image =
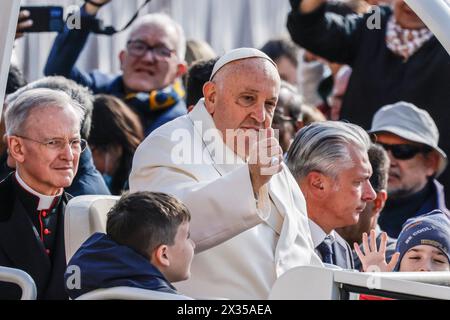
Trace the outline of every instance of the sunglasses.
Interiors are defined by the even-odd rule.
[[[394,158],[401,160],[407,160],[411,159],[420,153],[426,153],[431,152],[432,148],[428,146],[421,146],[405,144],[389,144],[377,143],[380,145],[387,151],[390,151]]]

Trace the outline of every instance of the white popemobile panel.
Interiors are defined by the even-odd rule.
[[[450,55],[450,53],[450,2],[447,0],[435,0],[431,1],[415,0],[404,0],[416,13],[434,34],[444,47]]]
[[[0,25],[0,98],[0,119],[3,111],[3,104],[8,74],[10,63],[14,42],[15,33],[19,11],[20,5],[20,1],[14,0],[1,0]]]

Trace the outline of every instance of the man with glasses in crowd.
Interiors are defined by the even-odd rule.
[[[444,171],[447,164],[447,154],[438,146],[439,132],[435,123],[427,111],[421,109],[410,103],[399,102],[395,104],[384,106],[375,114],[370,132],[376,135],[376,142],[383,146],[388,153],[390,160],[388,187],[388,199],[379,219],[379,224],[382,230],[386,231],[390,237],[397,238],[402,228],[407,219],[425,214],[435,209],[439,209],[448,214],[448,210],[445,204],[445,196],[443,186],[435,179]]]
[[[0,183],[0,201],[2,208],[0,212],[0,266],[20,269],[28,273],[36,283],[38,299],[66,299],[63,278],[66,265],[64,242],[64,210],[70,196],[64,192],[64,188],[70,186],[77,171],[80,155],[86,147],[86,141],[80,138],[80,128],[84,115],[83,108],[65,93],[47,89],[34,89],[25,92],[6,110],[5,120],[9,152],[16,163],[16,170]],[[20,299],[20,291],[17,286],[0,282],[0,299]]]
[[[90,88],[95,94],[102,93],[114,95],[124,100],[139,116],[142,122],[146,135],[158,127],[167,122],[187,113],[186,105],[183,99],[185,94],[180,78],[188,70],[184,59],[186,47],[184,32],[180,25],[165,14],[156,13],[143,16],[136,20],[128,37],[126,48],[120,52],[119,56],[122,74],[118,76],[114,76],[100,72],[96,70],[88,73],[78,69],[75,64],[88,39],[90,32],[84,29],[78,30],[70,30],[66,28],[56,39],[44,70],[45,75],[62,75]],[[89,0],[81,9],[81,15],[94,17],[102,6],[111,0],[99,0],[95,2]]]

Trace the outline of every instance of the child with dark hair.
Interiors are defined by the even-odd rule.
[[[201,60],[197,61],[190,66],[186,79],[186,104],[189,110],[191,110],[203,96],[203,87],[205,83],[209,81],[212,72],[215,64],[219,58],[213,58],[208,60]]]
[[[140,192],[124,195],[108,213],[106,234],[96,233],[86,240],[68,263],[68,270],[72,270],[73,266],[80,268],[81,282],[81,288],[69,289],[68,280],[73,274],[65,272],[66,290],[72,299],[97,289],[124,286],[177,294],[176,289],[170,283],[185,280],[190,277],[190,267],[193,257],[195,245],[190,238],[189,227],[191,216],[186,206],[173,197],[162,193]]]

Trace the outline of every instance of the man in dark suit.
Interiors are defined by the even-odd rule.
[[[7,110],[5,117],[8,147],[11,157],[16,161],[16,171],[0,183],[0,202],[3,206],[0,210],[0,266],[20,269],[30,274],[37,286],[38,299],[67,299],[63,279],[66,263],[64,243],[64,208],[70,197],[64,191],[72,182],[77,171],[80,155],[86,146],[86,141],[80,138],[80,125],[84,116],[83,109],[65,93],[47,89],[33,89],[22,94]],[[19,287],[0,282],[0,299],[16,299],[20,297]]]
[[[315,123],[299,131],[288,153],[288,165],[299,185],[301,190],[305,197],[311,232],[312,240],[315,248],[324,263],[335,265],[345,269],[354,269],[351,247],[334,229],[351,225],[357,223],[361,212],[365,209],[367,203],[377,198],[369,180],[372,174],[372,168],[368,158],[368,152],[371,143],[368,134],[359,126],[341,122],[328,121]]]

